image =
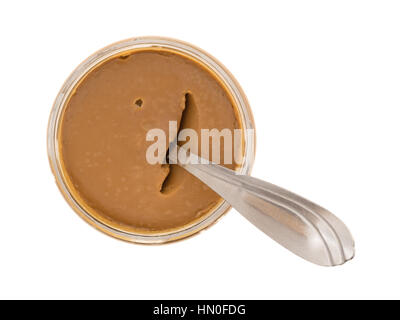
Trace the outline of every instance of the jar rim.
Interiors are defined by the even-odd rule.
[[[64,83],[55,100],[50,115],[47,134],[47,149],[50,166],[58,186],[65,199],[78,215],[97,229],[113,237],[131,242],[150,244],[169,242],[185,238],[197,233],[213,224],[223,216],[231,207],[224,199],[219,205],[201,219],[177,229],[173,229],[158,233],[148,233],[130,232],[116,228],[101,221],[84,209],[73,195],[65,180],[60,162],[60,157],[58,135],[60,121],[70,94],[82,78],[98,65],[110,58],[121,53],[137,49],[159,47],[172,50],[182,53],[203,64],[213,72],[229,91],[235,103],[245,134],[249,128],[255,131],[254,119],[247,99],[239,84],[230,72],[215,58],[203,50],[183,41],[164,37],[139,37],[123,40],[105,47],[94,53],[81,63],[71,74]],[[251,135],[244,134],[244,152],[243,161],[237,172],[241,174],[250,174],[254,162],[255,150],[255,134]]]

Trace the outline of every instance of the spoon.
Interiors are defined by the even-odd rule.
[[[190,152],[183,147],[178,147],[176,140],[170,144],[167,161],[180,166],[207,185],[224,199],[250,222],[278,243],[295,254],[315,264],[325,266],[334,266],[343,264],[354,257],[354,241],[348,229],[343,222],[330,212],[316,204],[280,187],[259,179],[246,175],[240,175],[234,171],[204,159]]]

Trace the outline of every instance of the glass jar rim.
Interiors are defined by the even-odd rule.
[[[96,218],[81,206],[70,190],[65,180],[63,171],[60,164],[60,157],[58,135],[60,120],[71,92],[85,75],[102,62],[114,56],[131,50],[157,47],[169,49],[182,53],[203,64],[212,71],[230,92],[237,108],[244,131],[244,153],[243,162],[237,172],[241,174],[250,174],[253,165],[255,153],[255,134],[247,135],[247,129],[255,130],[254,119],[247,99],[239,84],[230,72],[215,58],[201,49],[182,41],[174,39],[161,37],[139,37],[124,40],[110,45],[101,49],[84,60],[71,74],[64,83],[56,98],[50,114],[47,135],[47,147],[50,166],[55,177],[58,187],[66,200],[75,212],[87,222],[99,230],[116,238],[132,242],[149,244],[156,243],[163,243],[185,238],[197,233],[213,224],[230,209],[230,205],[224,200],[202,219],[191,224],[165,232],[155,233],[136,233],[118,229]]]

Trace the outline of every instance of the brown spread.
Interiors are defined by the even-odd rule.
[[[124,53],[109,59],[93,68],[77,85],[68,100],[60,123],[59,138],[59,148],[63,171],[69,188],[81,206],[90,212],[94,217],[120,229],[141,232],[161,232],[182,227],[204,218],[221,200],[219,196],[197,179],[177,165],[159,164],[149,164],[146,160],[146,150],[153,142],[146,141],[146,134],[150,129],[159,128],[168,133],[169,120],[176,120],[179,128],[193,128],[200,134],[202,128],[231,129],[240,128],[240,123],[232,97],[212,71],[193,59],[175,51],[159,48],[148,48]],[[226,165],[232,169],[235,165]]]

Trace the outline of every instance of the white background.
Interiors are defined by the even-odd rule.
[[[400,125],[400,3],[395,1],[127,1],[70,1],[7,1],[0,4],[0,137],[1,141],[0,176],[0,298],[134,298],[138,299],[243,298],[269,299],[284,298],[399,298],[400,272],[400,153],[399,149]],[[327,268],[312,265],[280,247],[232,210],[215,226],[193,238],[169,245],[144,246],[125,243],[104,235],[83,222],[67,205],[56,187],[48,165],[46,149],[46,127],[52,103],[64,80],[79,63],[96,50],[121,39],[145,35],[156,35],[172,37],[190,42],[208,51],[229,68],[241,84],[252,106],[257,126],[257,154],[253,175],[284,187],[319,203],[339,216],[350,227],[356,242],[356,258],[341,267]]]

